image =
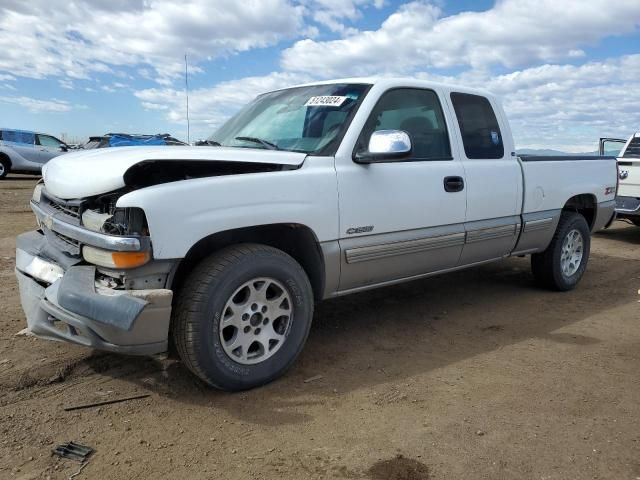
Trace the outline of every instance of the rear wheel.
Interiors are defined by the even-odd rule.
[[[209,385],[232,391],[248,389],[267,383],[281,376],[292,364],[300,353],[308,335],[313,313],[313,296],[309,281],[302,267],[290,255],[271,247],[254,244],[244,244],[227,248],[205,259],[190,275],[179,294],[173,314],[173,336],[179,355],[186,366]]]
[[[0,158],[0,179],[4,179],[7,175],[8,174],[10,169],[10,165],[8,160],[4,158]]]
[[[561,216],[557,229],[549,246],[544,252],[533,254],[531,258],[532,270],[537,283],[547,288],[562,291],[572,290],[578,284],[586,268],[590,251],[590,233],[588,224],[583,216],[574,212],[564,212]]]

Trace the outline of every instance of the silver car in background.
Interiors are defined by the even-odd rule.
[[[69,147],[63,142],[51,135],[22,130],[8,129],[0,129],[0,179],[4,179],[9,172],[21,173],[40,174],[43,165],[52,158],[68,151]]]

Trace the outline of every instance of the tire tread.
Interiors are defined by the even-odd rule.
[[[215,381],[202,367],[198,359],[199,340],[201,336],[199,315],[206,311],[210,293],[210,285],[245,257],[252,255],[263,255],[280,257],[289,262],[293,262],[306,277],[304,270],[289,255],[282,251],[266,245],[245,243],[234,245],[223,249],[211,255],[200,262],[189,275],[182,288],[174,308],[174,314],[172,320],[172,329],[174,342],[178,353],[182,361],[191,372],[209,384],[220,389],[226,389]]]

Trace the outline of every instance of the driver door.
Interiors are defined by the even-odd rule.
[[[412,153],[408,158],[363,164],[354,162],[352,158],[335,158],[339,190],[341,268],[340,291],[346,291],[416,276],[456,266],[465,242],[464,224],[466,209],[466,190],[464,186],[464,169],[457,156],[455,142],[450,141],[448,132],[453,131],[443,112],[440,95],[435,90],[412,88],[394,88],[382,94],[360,134],[353,154],[367,149],[371,133],[380,130],[402,130],[408,133],[412,142]]]

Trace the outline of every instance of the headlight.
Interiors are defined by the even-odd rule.
[[[82,223],[85,228],[98,232],[102,232],[104,224],[112,215],[105,213],[100,213],[93,210],[85,210],[82,214]]]
[[[82,247],[83,258],[89,263],[107,268],[120,269],[126,269],[138,267],[147,263],[150,259],[150,254],[148,251],[142,252],[116,252],[104,250],[89,246]]]
[[[42,191],[44,187],[44,183],[38,183],[35,187],[32,196],[32,200],[36,203],[40,203],[41,199]]]
[[[82,214],[82,225],[89,230],[115,235],[148,235],[149,233],[144,212],[139,208],[117,208],[113,209],[108,209],[109,213],[103,213],[99,210],[86,209]]]

